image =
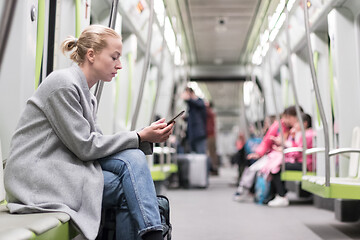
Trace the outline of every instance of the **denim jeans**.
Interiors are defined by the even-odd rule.
[[[145,155],[140,149],[129,149],[99,160],[101,166],[103,171],[104,179],[103,206],[104,209],[112,208],[116,210],[116,240],[138,240],[144,234],[150,231],[159,230],[161,232],[162,228],[156,194],[154,185]]]
[[[199,153],[202,154],[206,154],[207,148],[207,142],[206,138],[201,138],[203,139],[197,139],[193,140],[190,142],[191,152]]]

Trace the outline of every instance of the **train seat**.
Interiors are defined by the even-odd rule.
[[[302,176],[302,188],[305,190],[324,198],[354,199],[360,199],[360,163],[359,165],[360,157],[360,127],[354,127],[352,135],[351,148],[343,148],[331,150],[329,153],[329,156],[334,156],[340,154],[346,153],[350,153],[349,165],[348,170],[348,177],[330,177],[330,186],[326,186],[325,181],[325,176],[310,176],[308,175]]]
[[[0,171],[0,239],[22,240],[27,239],[47,240],[50,239],[71,239],[77,235],[77,232],[69,222],[70,218],[66,213],[59,212],[47,213],[19,214],[11,214],[6,207],[5,192],[3,180],[3,169],[1,166]],[[1,141],[0,144],[0,156],[2,156],[1,151]]]

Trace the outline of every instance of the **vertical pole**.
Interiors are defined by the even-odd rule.
[[[10,31],[11,26],[13,17],[15,15],[15,11],[17,2],[17,0],[12,0],[10,1],[5,1],[4,7],[2,13],[2,17],[0,23],[0,67],[1,69],[2,61],[5,51],[7,42]]]
[[[110,15],[109,22],[108,26],[113,29],[115,29],[117,13],[118,11],[118,4],[119,0],[113,0]],[[101,79],[96,85],[95,91],[95,95],[97,100],[97,107],[99,107],[100,100],[104,84],[104,83]]]
[[[280,114],[277,107],[276,101],[275,90],[273,81],[274,81],[272,73],[271,61],[271,57],[272,45],[270,44],[271,47],[269,48],[268,55],[268,59],[269,71],[271,86],[273,101],[275,110],[276,118],[278,123],[278,127],[280,131],[281,139],[281,145],[283,149],[284,147],[284,134],[282,126]],[[283,167],[282,171],[285,171],[284,166],[286,165],[283,165]],[[283,159],[284,162],[284,152],[282,157]]]
[[[321,118],[321,119],[323,126],[325,145],[325,171],[326,169],[325,176],[325,186],[329,187],[330,185],[330,162],[329,149],[330,151],[329,144],[329,134],[328,127],[325,114],[324,109],[322,102],[319,88],[318,84],[317,77],[314,65],[313,55],[311,42],[310,35],[309,16],[307,4],[307,0],[303,0],[304,8],[304,15],[307,45],[308,47],[308,54],[309,62],[312,78],[312,80],[318,105]]]
[[[297,117],[300,124],[301,131],[302,135],[302,145],[303,143],[302,157],[303,161],[302,166],[303,175],[307,174],[306,173],[306,169],[307,165],[305,151],[306,153],[307,144],[306,140],[305,131],[301,114],[299,102],[295,85],[293,69],[293,67],[291,59],[291,49],[289,31],[289,13],[286,5],[285,9],[286,19],[286,31],[287,53],[288,62],[290,77],[289,79],[292,90],[294,95],[295,103]],[[282,168],[284,171],[285,169],[285,159],[283,159]]]
[[[141,77],[141,81],[140,85],[139,92],[133,117],[132,116],[131,130],[134,130],[136,126],[137,121],[140,109],[141,102],[142,100],[144,87],[148,70],[149,70],[150,59],[150,55],[152,35],[153,24],[154,12],[154,0],[149,0],[150,4],[149,8],[150,12],[147,39],[145,57],[143,69]]]
[[[162,36],[163,38],[162,43],[162,47],[160,60],[160,64],[157,76],[157,85],[155,99],[153,105],[150,122],[154,121],[155,113],[158,100],[159,96],[160,89],[161,83],[163,79],[163,66],[164,62],[166,45],[165,36],[165,26],[166,12],[166,8],[164,11],[164,20],[163,18],[164,25],[162,31]]]

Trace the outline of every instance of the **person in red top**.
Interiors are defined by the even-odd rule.
[[[215,124],[215,120],[216,116],[212,109],[214,107],[213,106],[212,102],[205,102],[206,110],[206,116],[207,114],[206,123],[207,140],[208,150],[208,154],[210,158],[210,173],[213,175],[218,175],[219,166],[219,162],[216,149],[216,143]]]

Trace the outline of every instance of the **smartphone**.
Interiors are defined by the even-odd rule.
[[[168,120],[167,125],[169,125],[173,122],[179,117],[185,113],[184,109],[183,111],[182,111],[169,121]]]

